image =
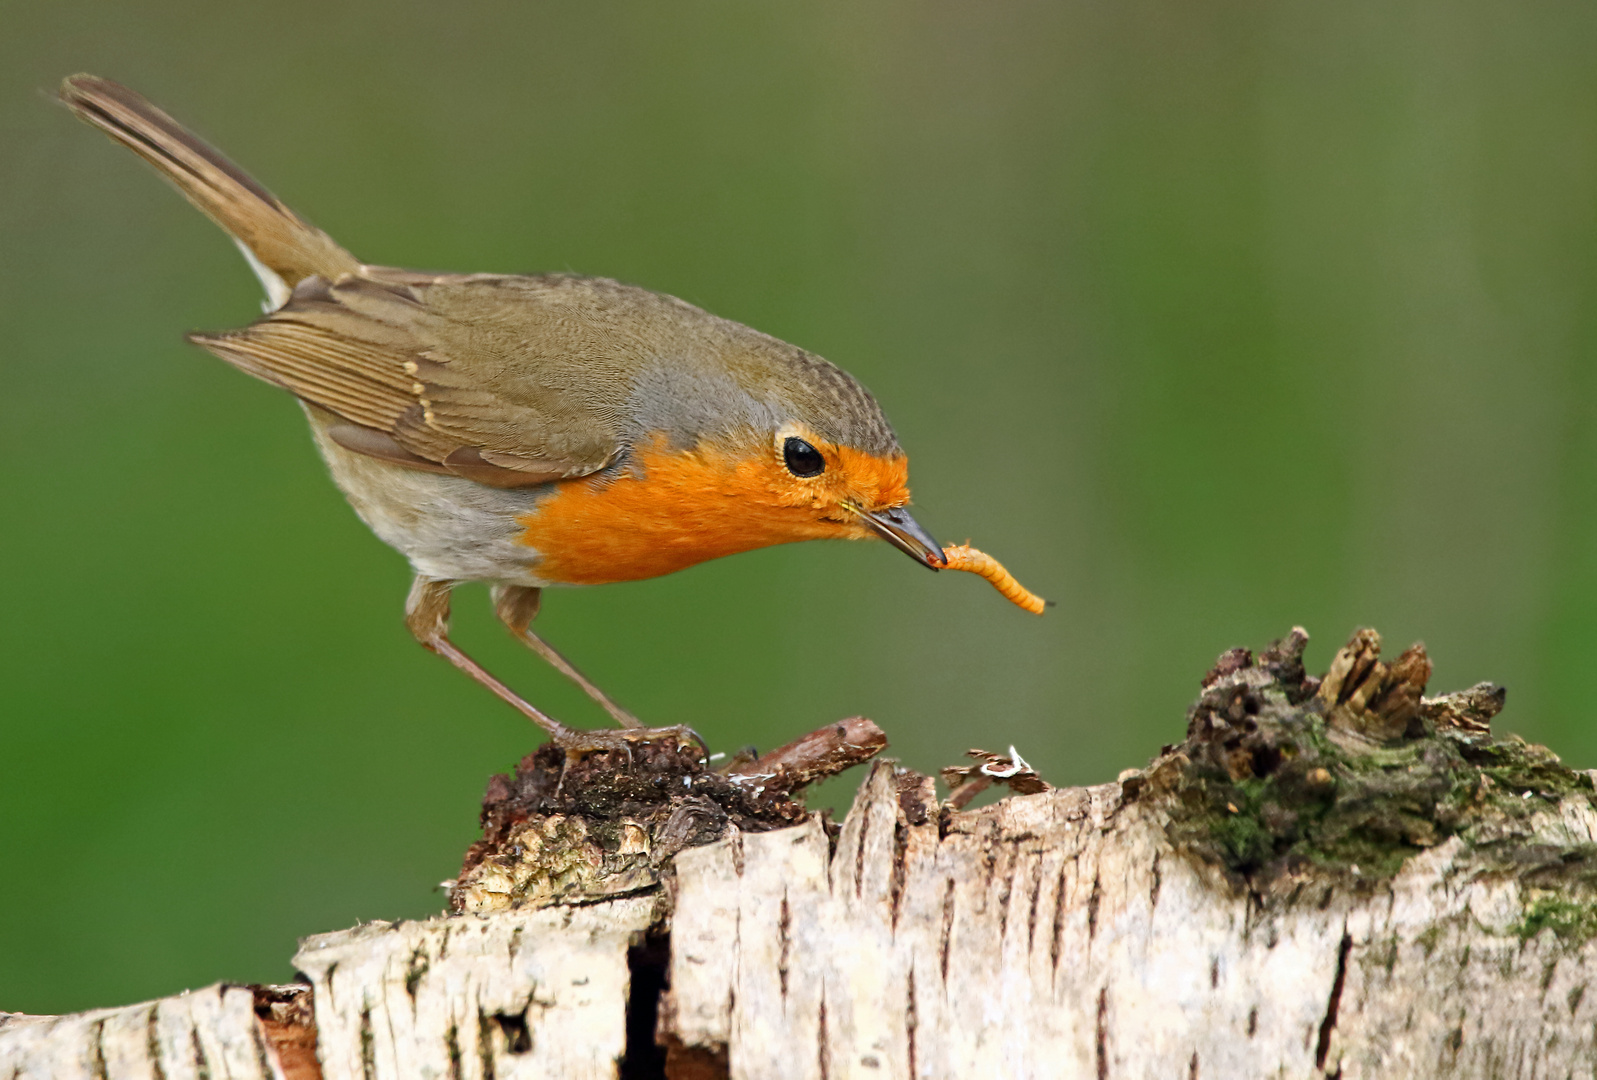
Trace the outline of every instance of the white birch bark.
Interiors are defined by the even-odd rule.
[[[19,1080],[203,1080],[226,1077],[235,1080],[285,1080],[254,1010],[254,995],[249,988],[220,984],[157,1001],[116,1009],[105,1009],[59,1017],[34,1017],[0,1013],[0,1075]]]
[[[733,1078],[950,1077],[1558,1077],[1593,1074],[1597,1004],[1586,990],[1597,977],[1597,947],[1563,942],[1550,929],[1524,940],[1515,931],[1524,907],[1516,882],[1455,874],[1456,840],[1413,859],[1391,884],[1366,900],[1333,892],[1271,915],[1168,847],[1157,813],[1119,804],[1120,785],[1047,792],[962,815],[948,834],[903,822],[887,769],[878,766],[831,854],[818,826],[748,836],[680,854],[666,1031],[689,1046],[725,1048]],[[1571,801],[1559,828],[1590,844],[1594,818],[1584,802]]]
[[[658,1034],[672,1050],[667,1074],[678,1077],[796,1078],[889,1077],[1558,1077],[1591,1075],[1597,1058],[1597,945],[1581,934],[1525,933],[1528,894],[1511,873],[1480,873],[1454,838],[1412,859],[1390,883],[1359,893],[1310,884],[1293,902],[1265,907],[1169,846],[1157,802],[1122,802],[1120,785],[1048,791],[917,825],[905,818],[889,766],[876,765],[834,844],[818,820],[775,832],[741,834],[679,853],[668,890],[577,906],[369,926],[308,939],[294,962],[312,981],[321,1072],[330,1080],[412,1077],[615,1077],[627,1049],[628,949],[651,926],[670,929],[669,989],[661,1002]],[[282,1076],[245,989],[220,986],[145,1005],[61,1017],[0,1019],[0,1077],[165,1078]],[[1588,802],[1570,798],[1537,829],[1574,853],[1597,840]]]
[[[625,1021],[629,984],[627,947],[656,920],[655,896],[623,898],[599,905],[513,912],[489,918],[462,917],[366,927],[306,939],[295,958],[296,967],[310,977],[314,991],[318,1045],[324,1076],[368,1080],[411,1078],[462,1080],[507,1080],[554,1077],[587,1080],[614,1077],[625,1048]]]

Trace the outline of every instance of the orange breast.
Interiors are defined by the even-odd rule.
[[[857,461],[857,467],[821,484],[797,482],[782,466],[775,454],[738,458],[714,449],[667,450],[660,441],[635,453],[632,471],[611,479],[584,478],[559,484],[556,492],[518,520],[525,528],[521,541],[542,555],[534,571],[546,581],[568,584],[596,584],[645,579],[670,573],[706,560],[771,545],[821,538],[865,538],[871,533],[836,506],[848,472],[867,474],[878,491],[863,493],[871,503],[904,487],[908,471],[903,459]]]

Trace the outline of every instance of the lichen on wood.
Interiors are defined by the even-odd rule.
[[[1211,670],[1189,715],[1187,740],[1164,751],[1147,769],[1126,779],[1130,792],[1158,802],[1168,816],[1170,838],[1179,848],[1210,860],[1264,899],[1287,897],[1306,883],[1333,881],[1339,886],[1368,886],[1390,879],[1413,856],[1455,836],[1483,872],[1510,872],[1529,885],[1565,889],[1564,902],[1590,904],[1597,860],[1589,835],[1597,821],[1597,797],[1590,775],[1566,768],[1550,750],[1515,737],[1493,739],[1488,725],[1506,698],[1501,688],[1484,683],[1458,694],[1424,698],[1431,667],[1422,644],[1410,647],[1389,666],[1380,660],[1381,640],[1373,630],[1360,630],[1337,654],[1323,680],[1306,676],[1301,658],[1308,635],[1297,630],[1258,655],[1233,649]]]
[[[517,907],[589,901],[656,887],[674,854],[686,848],[714,842],[730,831],[761,832],[801,823],[809,814],[798,793],[808,785],[873,756],[886,746],[886,737],[873,722],[857,716],[822,728],[760,757],[737,758],[723,770],[713,769],[695,750],[674,741],[641,741],[627,751],[603,751],[571,759],[551,743],[524,757],[512,773],[491,777],[482,810],[483,837],[469,848],[459,877],[448,885],[453,912],[481,914]]]

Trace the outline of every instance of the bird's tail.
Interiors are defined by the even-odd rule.
[[[358,261],[320,230],[296,215],[231,161],[138,94],[113,81],[82,73],[65,78],[59,92],[60,100],[80,118],[97,127],[148,161],[195,206],[222,227],[246,254],[275,306],[281,305],[294,285],[315,274],[332,281],[359,268]]]

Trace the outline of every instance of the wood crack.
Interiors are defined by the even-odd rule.
[[[496,1068],[492,1025],[485,1010],[479,1006],[477,1013],[477,1047],[482,1080],[496,1080]],[[370,1075],[365,1080],[373,1080]]]
[[[941,932],[939,938],[939,951],[942,982],[946,986],[948,977],[951,941],[954,919],[955,893],[955,879],[948,878],[943,901]]]
[[[1050,950],[1051,971],[1057,976],[1062,951],[1065,922],[1067,872],[1062,865],[1056,885],[1056,892],[1053,916],[1052,939]],[[1079,871],[1079,860],[1072,859],[1072,866]]]
[[[918,1076],[917,1061],[917,1047],[916,1040],[919,1021],[917,1008],[915,978],[913,965],[908,972],[905,1022],[907,1041],[907,1054],[908,1076],[913,1080]]]
[[[451,1023],[446,1032],[445,1040],[446,1050],[449,1062],[449,1080],[463,1080],[462,1055],[459,1040],[459,1030],[457,1024]]]
[[[194,1067],[198,1080],[210,1080],[211,1074],[210,1064],[203,1047],[198,1028],[190,1028]]]
[[[780,952],[779,956],[778,969],[781,996],[784,1002],[787,1000],[789,985],[789,965],[791,942],[790,932],[791,926],[791,914],[788,895],[785,889],[780,906],[778,926]]]
[[[646,933],[640,941],[629,948],[627,958],[629,973],[626,1013],[626,1043],[618,1080],[657,1080],[666,1076],[668,1055],[657,1039],[660,1026],[660,1010],[667,985],[670,954],[669,933]]]
[[[366,1006],[360,1013],[360,1052],[362,1071],[364,1080],[375,1080],[376,1073],[375,1052],[375,1042],[370,1007]],[[491,1080],[491,1071],[484,1075]]]
[[[1109,1073],[1108,1046],[1108,1007],[1107,984],[1100,991],[1098,997],[1095,1024],[1095,1060],[1097,1080],[1107,1080]]]
[[[1328,1055],[1332,1034],[1336,1026],[1341,997],[1344,989],[1348,960],[1352,944],[1352,940],[1345,927],[1339,946],[1335,974],[1325,1013],[1320,1025],[1315,1060],[1316,1069],[1323,1069]]]
[[[149,1007],[146,1020],[146,1037],[145,1048],[152,1072],[152,1080],[166,1080],[166,1073],[163,1063],[159,1035],[159,1003]]]
[[[817,1057],[819,1073],[821,1080],[830,1080],[829,1041],[825,989],[823,985],[820,999],[818,1015],[817,1044]]]
[[[1013,889],[1014,867],[1012,862],[1000,886],[997,900],[999,917],[999,938],[1002,942],[1007,936],[1010,908],[1010,902]]]
[[[890,882],[890,925],[896,931],[899,921],[907,871],[909,825],[897,822],[894,829],[894,844]]]
[[[865,855],[867,840],[870,833],[871,821],[869,813],[861,815],[860,830],[855,855],[855,871],[854,886],[856,898],[861,897],[863,888]]]
[[[271,1053],[262,1030],[258,1025],[250,1030],[250,1035],[256,1054],[256,1061],[263,1077],[272,1077]]]
[[[90,1073],[94,1080],[108,1080],[108,1072],[104,1044],[104,1020],[95,1023],[91,1042]]]
[[[1027,953],[1031,953],[1035,944],[1035,934],[1040,893],[1042,884],[1043,870],[1042,859],[1039,857],[1031,875],[1031,883],[1029,893],[1027,928]]]

